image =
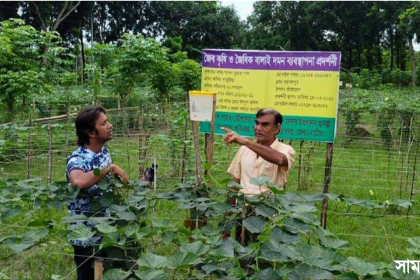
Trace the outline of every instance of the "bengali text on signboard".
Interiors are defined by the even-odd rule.
[[[338,100],[339,74],[341,54],[337,52],[282,52],[222,50],[203,50],[202,65],[202,90],[217,92],[217,99],[215,129],[216,134],[225,134],[219,127],[227,127],[244,136],[254,136],[253,127],[256,113],[258,109],[268,107],[276,109],[283,115],[284,119],[281,132],[278,138],[333,142],[335,137]],[[202,122],[201,132],[210,132],[210,122]]]

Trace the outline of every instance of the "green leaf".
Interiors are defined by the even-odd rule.
[[[133,221],[137,219],[136,215],[134,213],[130,212],[119,212],[121,213],[117,213],[117,217],[124,220],[129,221]]]
[[[145,267],[154,269],[159,268],[163,268],[167,267],[168,259],[165,257],[153,254],[154,253],[147,253],[143,255],[137,260],[137,264],[141,267]]]
[[[231,210],[232,208],[232,207],[229,202],[215,202],[217,203],[213,203],[210,207],[215,213],[215,215],[220,215],[225,213],[226,212]]]
[[[105,271],[105,272],[102,279],[105,280],[123,280],[127,278],[131,273],[132,272],[127,272],[120,269],[112,269]]]
[[[286,232],[282,229],[277,227],[273,229],[269,236],[269,239],[280,243],[289,244],[296,244],[300,242],[300,237],[296,234],[291,234],[287,232]]]
[[[93,171],[93,174],[96,176],[100,176],[101,171],[100,170],[99,168],[95,168]]]
[[[322,245],[323,245],[329,248],[336,249],[348,249],[348,241],[341,240],[337,238],[325,237],[324,237],[320,239]]]
[[[154,231],[149,227],[142,227],[141,229],[136,232],[136,236],[137,240],[141,240],[144,237],[152,235],[156,232]]]
[[[89,219],[84,215],[74,215],[70,216],[66,216],[61,219],[61,221],[65,223],[69,223],[81,221],[86,221]]]
[[[295,248],[295,252],[300,255],[299,260],[303,261],[301,262],[312,266],[317,267],[331,271],[334,270],[340,270],[343,268],[339,265],[333,265],[333,263],[344,261],[345,257],[329,249],[318,246],[313,246],[305,244],[298,244]]]
[[[302,264],[295,267],[295,268],[292,272],[287,275],[287,279],[292,280],[318,280],[331,279],[335,279],[334,275],[330,272],[326,270],[308,265],[306,264]]]
[[[219,247],[209,252],[210,255],[218,259],[229,258],[234,258],[234,250],[230,248],[223,247]]]
[[[68,235],[68,240],[74,240],[85,241],[93,237],[94,233],[95,232],[92,232],[91,228],[88,227],[83,225],[78,225],[80,226],[76,226],[72,232]]]
[[[27,233],[23,235],[15,237],[9,237],[4,240],[3,239],[2,246],[4,246],[9,248],[16,254],[17,254],[31,247],[36,244],[39,240],[47,236],[48,235],[48,231],[47,229],[43,229],[41,230],[36,230],[30,231]]]
[[[244,188],[242,187],[244,186],[242,186],[236,182],[234,181],[230,181],[227,185],[227,187],[231,188],[229,189],[233,189],[237,191],[238,191]]]
[[[180,252],[173,255],[168,259],[168,267],[174,269],[179,269],[185,267],[183,268],[193,265],[197,264],[202,260],[199,257],[191,253]]]
[[[170,220],[166,219],[164,220],[154,220],[152,221],[152,225],[153,227],[161,230],[165,230],[171,228],[173,226]]]
[[[243,221],[245,228],[252,233],[260,233],[264,230],[264,226],[268,221],[260,217],[252,216]]]
[[[1,212],[1,218],[4,222],[5,221],[12,218],[17,216],[22,213],[22,207],[20,206],[13,206],[15,207],[11,208],[2,207]]]
[[[293,218],[289,218],[283,223],[283,227],[288,231],[295,234],[298,233],[306,233],[310,231],[310,227],[306,224],[298,220]]]
[[[162,270],[148,269],[139,271],[141,270],[135,270],[134,272],[136,276],[140,279],[145,280],[166,280],[171,278],[163,271]]]
[[[378,273],[376,268],[375,265],[366,262],[360,259],[353,257],[349,257],[346,261],[342,262],[342,266],[343,264],[350,272],[354,272],[358,275],[366,276],[367,275],[374,275]]]
[[[275,271],[271,268],[267,268],[269,269],[266,269],[258,271],[258,279],[271,280],[276,280],[281,279],[281,276]]]
[[[129,224],[131,225],[128,225],[124,227],[123,228],[124,232],[127,237],[130,237],[135,235],[139,228],[138,229],[138,225],[133,224]]]
[[[100,224],[95,225],[95,227],[99,232],[107,234],[108,233],[116,232],[118,229],[116,227],[108,225],[109,224],[104,223],[100,223]]]
[[[256,215],[259,216],[267,217],[268,218],[273,216],[276,212],[275,210],[271,208],[264,205],[258,205],[256,208]]]
[[[208,275],[213,272],[217,271],[226,272],[226,268],[221,266],[219,266],[212,264],[207,264],[203,266],[202,265],[202,269],[206,272],[206,275]]]
[[[105,238],[101,240],[101,243],[99,247],[100,249],[104,249],[112,246],[118,245],[117,241],[111,240]]]
[[[267,186],[269,183],[269,177],[265,176],[260,176],[262,177],[255,177],[250,179],[250,183],[258,186]]]
[[[312,213],[302,212],[304,213],[293,213],[290,217],[300,221],[304,223],[304,224],[313,225],[318,225],[320,224],[319,217],[316,216]]]
[[[109,183],[107,178],[105,177],[103,177],[97,184],[100,189],[103,190],[108,190],[109,186]]]
[[[109,210],[111,211],[118,212],[116,213],[121,212],[125,212],[128,207],[127,205],[118,205],[114,204],[110,206],[109,205]]]
[[[180,248],[181,251],[186,253],[188,252],[198,256],[206,253],[210,250],[210,246],[206,245],[205,245],[200,241],[196,241],[198,242],[182,244]]]
[[[273,241],[274,240],[269,240],[266,242],[264,242],[260,249],[260,256],[257,258],[262,259],[271,262],[286,262],[290,259],[284,254],[284,250],[285,246]]]
[[[299,204],[294,206],[290,209],[291,212],[296,213],[304,213],[309,212],[313,213],[317,211],[317,208],[313,205],[303,204]]]
[[[177,232],[171,231],[164,231],[166,232],[162,233],[161,237],[164,244],[166,245],[175,240],[178,236]]]
[[[281,195],[285,193],[285,191],[280,189],[276,186],[275,186],[270,183],[270,184],[267,185],[267,187],[273,194],[277,195]]]
[[[398,199],[398,200],[391,202],[394,204],[398,206],[399,207],[406,208],[406,209],[410,207],[412,207],[412,203],[410,201],[406,200],[404,200]]]

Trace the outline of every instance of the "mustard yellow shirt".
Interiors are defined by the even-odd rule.
[[[287,181],[287,177],[290,169],[293,166],[296,154],[294,149],[290,146],[281,142],[276,139],[271,145],[270,147],[278,151],[286,156],[288,160],[288,167],[281,167],[276,164],[271,163],[265,160],[261,157],[257,158],[257,154],[245,146],[241,146],[227,171],[229,173],[236,178],[240,179],[240,183],[243,188],[240,191],[247,195],[258,195],[262,193],[271,191],[265,186],[258,186],[250,183],[250,178],[265,176],[269,177],[269,181],[276,185],[279,189],[283,190]]]

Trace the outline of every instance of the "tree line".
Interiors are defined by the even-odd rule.
[[[413,1],[320,1],[313,2],[301,1],[258,1],[254,3],[254,11],[246,21],[241,21],[234,8],[221,6],[217,1],[76,1],[47,2],[21,1],[15,2],[1,1],[0,6],[0,21],[12,18],[21,18],[29,25],[44,31],[58,31],[62,38],[72,46],[89,42],[114,43],[125,33],[141,34],[145,37],[166,39],[173,37],[182,37],[182,46],[193,59],[200,56],[194,50],[205,48],[237,48],[248,49],[313,51],[311,50],[339,51],[343,52],[343,65],[349,68],[360,67],[371,69],[394,68],[405,70],[409,67],[407,59],[413,50],[413,42],[418,38],[417,34],[420,30],[420,3]]]
[[[47,91],[49,87],[40,87],[38,81],[51,81],[51,71],[70,71],[75,77],[68,73],[59,75],[61,80],[68,78],[66,82],[90,83],[94,91],[102,83],[104,77],[123,80],[119,91],[124,99],[139,79],[129,76],[137,71],[143,73],[148,69],[159,69],[158,75],[149,75],[143,78],[153,84],[163,99],[175,80],[166,78],[174,75],[167,66],[182,62],[188,66],[184,68],[178,65],[177,77],[184,75],[184,81],[179,83],[190,83],[181,70],[188,73],[188,67],[196,70],[203,48],[305,51],[340,51],[342,55],[342,76],[349,77],[355,73],[379,77],[379,84],[393,83],[404,86],[417,84],[417,55],[415,47],[420,29],[420,2],[406,1],[260,1],[254,2],[254,11],[245,21],[241,21],[233,6],[227,8],[216,1],[66,1],[56,2],[40,1],[0,1],[1,36],[0,41],[0,61],[2,65],[0,72],[0,82],[1,96],[10,109],[20,93],[30,90],[37,93]],[[145,64],[163,62],[151,67]],[[147,53],[147,57],[141,58],[135,57]],[[117,49],[126,51],[117,55]],[[160,51],[158,45],[166,49]],[[26,83],[21,82],[24,75]]]

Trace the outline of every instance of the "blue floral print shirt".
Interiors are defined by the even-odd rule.
[[[111,156],[104,145],[99,153],[94,152],[83,146],[73,152],[67,159],[66,177],[69,182],[69,175],[72,170],[81,170],[84,172],[88,172],[97,168],[102,169],[107,167],[112,164]],[[95,200],[99,200],[103,193],[99,191],[97,191],[99,187],[96,184],[91,187],[82,191],[88,194],[96,193],[91,196],[77,196],[72,202],[68,203],[68,211],[70,215],[82,215],[91,211],[91,199]],[[71,244],[79,246],[92,246],[99,243],[101,238],[100,236],[94,236],[84,241],[78,240],[70,240]],[[84,223],[89,227],[93,227],[94,223]],[[105,209],[101,209],[103,212]]]

